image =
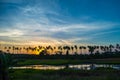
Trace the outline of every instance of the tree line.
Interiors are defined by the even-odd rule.
[[[14,54],[21,53],[21,54],[25,52],[25,53],[34,52],[34,51],[39,52],[45,51],[47,54],[66,54],[64,53],[68,52],[72,54],[80,54],[91,53],[89,54],[99,53],[110,52],[108,53],[115,52],[120,52],[120,44],[116,44],[115,46],[111,44],[107,46],[99,46],[95,45],[91,46],[87,45],[89,46],[76,46],[78,45],[68,46],[69,45],[61,46],[53,47],[49,45],[50,46],[37,46],[33,47],[29,46],[30,47],[24,47],[10,46],[5,46],[4,49],[5,52],[12,53]]]
[[[49,45],[50,46],[47,46],[43,47],[45,46],[30,47],[31,46],[27,47],[18,47],[14,46],[10,47],[4,47],[4,50],[6,50],[6,53],[9,53],[19,58],[20,57],[25,58],[23,57],[32,58],[46,58],[57,59],[55,58],[60,59],[58,58],[62,59],[60,58],[64,59],[68,58],[73,59],[90,59],[94,58],[92,59],[97,58],[119,58],[120,56],[120,44],[113,45],[111,44],[107,46],[99,46],[95,45],[91,46],[76,46],[78,45],[70,46],[61,46],[53,47]],[[26,51],[26,53],[32,52],[36,51],[34,52],[39,52],[39,55],[32,55],[26,54],[22,54],[22,50]],[[17,55],[14,55],[15,53]],[[10,52],[11,51],[13,52]],[[18,53],[20,54],[17,54]]]

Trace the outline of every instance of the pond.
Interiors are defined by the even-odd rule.
[[[74,65],[71,64],[67,65],[57,65],[59,66],[51,65],[29,65],[25,66],[13,67],[9,67],[9,69],[34,69],[47,70],[47,69],[52,70],[56,70],[68,68],[74,69],[79,70],[77,69],[84,70],[91,70],[99,67],[110,68],[116,69],[120,70],[120,65],[108,64],[80,64]]]

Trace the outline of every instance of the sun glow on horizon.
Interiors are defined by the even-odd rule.
[[[26,47],[21,53],[39,54],[39,51],[33,51],[31,50],[27,51],[27,47],[31,46],[32,47],[40,45],[41,46],[50,46],[48,45],[55,46],[62,46],[66,45],[70,46],[77,45],[85,46],[90,45],[106,45],[120,43],[120,4],[119,6],[120,2],[119,0],[109,0],[111,1],[106,0],[102,1],[98,0],[99,1],[93,0],[94,1],[84,0],[54,0],[25,0],[18,0],[20,1],[12,0],[0,0],[0,45],[5,46],[5,45],[9,47],[9,45],[12,46]],[[11,52],[16,53],[18,52],[16,50],[15,52],[11,50]]]
[[[40,49],[36,51],[35,52],[36,55],[39,55],[40,53],[41,52],[45,49],[42,49],[44,48]]]

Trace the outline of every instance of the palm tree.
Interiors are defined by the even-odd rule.
[[[69,53],[70,47],[68,46],[66,46],[66,51],[67,49],[66,54],[68,57]]]
[[[18,55],[19,48],[20,47],[15,47],[16,52]]]
[[[63,46],[64,52],[65,54],[66,50],[66,46]]]
[[[53,53],[57,52],[56,51],[56,47],[53,47],[53,51],[55,51]]]
[[[4,47],[4,50],[7,51],[7,47]]]
[[[21,53],[22,48],[20,46],[19,51]]]
[[[27,48],[23,47],[23,53],[25,53],[26,49]]]
[[[118,44],[116,44],[116,48],[119,52],[120,49],[120,45]]]
[[[82,46],[79,47],[80,51],[80,54],[82,54]]]
[[[49,53],[53,53],[53,49],[52,46],[48,45],[50,46],[46,46],[46,48]]]
[[[26,52],[28,53],[29,49],[30,48],[26,48]]]
[[[77,45],[74,45],[74,46],[76,50],[76,54],[77,52]]]
[[[70,55],[69,54],[69,50],[66,51],[66,56]]]
[[[14,54],[15,46],[13,46],[12,49],[13,50],[13,54]]]
[[[99,46],[96,46],[96,52],[99,52]]]
[[[86,50],[86,48],[87,47],[83,46],[83,50]],[[84,53],[86,52],[84,51],[83,51]]]
[[[101,51],[104,51],[104,46],[100,46]]]
[[[74,47],[72,46],[71,45],[72,55],[73,53]]]
[[[10,54],[11,49],[10,45],[9,47],[5,47],[5,48],[8,54],[9,52]]]
[[[40,56],[49,55],[47,51],[47,49],[42,50],[39,54]]]
[[[113,50],[114,46],[110,44],[109,46],[109,50],[111,54],[112,52],[112,48]]]
[[[42,49],[42,46],[38,46],[39,49]]]
[[[53,53],[54,50],[51,46],[50,50],[51,48],[51,52],[53,55],[54,51]]]
[[[65,55],[70,55],[66,53],[69,53],[70,47],[68,46],[63,46],[64,52],[67,54]]]
[[[62,49],[63,50],[62,46],[58,46],[58,50],[61,50],[59,51],[62,56],[63,51],[62,53]]]
[[[51,45],[49,45],[48,48],[50,49],[50,53],[54,54],[53,53],[53,49]]]
[[[89,51],[92,55],[95,49],[95,47],[93,46],[89,46],[88,45]]]
[[[86,49],[86,47],[84,46],[80,46],[79,48],[81,52],[80,53],[80,54],[84,54],[82,53],[86,51],[82,51]]]

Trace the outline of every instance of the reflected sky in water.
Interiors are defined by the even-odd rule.
[[[58,70],[67,68],[74,69],[79,70],[77,69],[82,70],[90,70],[101,67],[107,68],[120,69],[120,65],[114,65],[110,64],[112,65],[106,64],[78,64],[76,65],[61,65],[57,66],[53,65],[31,65],[16,67],[9,67],[9,69],[33,69],[46,70]]]

